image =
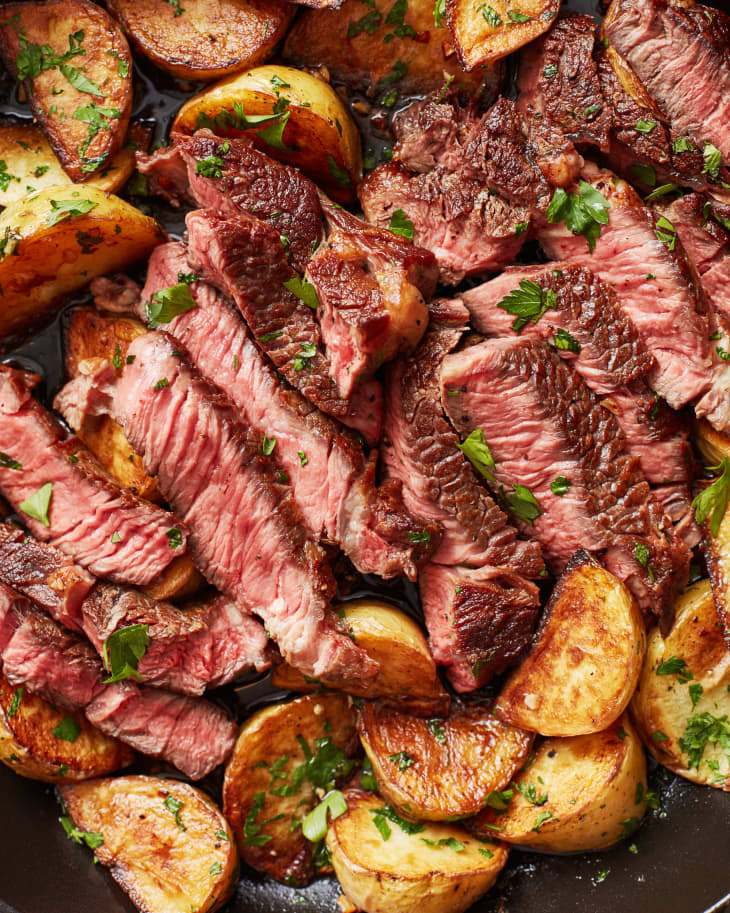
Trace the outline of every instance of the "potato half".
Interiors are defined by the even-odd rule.
[[[307,883],[314,873],[313,846],[301,833],[301,821],[319,800],[314,790],[327,790],[332,782],[336,783],[350,775],[354,766],[351,759],[359,750],[354,717],[345,696],[323,692],[257,711],[244,725],[226,769],[223,790],[223,808],[236,836],[241,856],[248,865],[290,885],[299,886]]]
[[[132,749],[95,729],[81,713],[68,714],[53,708],[48,702],[20,687],[13,686],[0,675],[0,760],[17,773],[27,778],[57,783],[71,782],[106,775],[131,764],[135,756]],[[64,727],[64,735],[75,736],[72,741],[58,736],[54,731],[67,717],[73,721]]]
[[[145,776],[127,776],[118,778],[95,780],[59,789],[74,827],[95,836],[94,856],[104,865],[142,913],[212,913],[229,898],[235,888],[237,873],[237,856],[230,827],[218,808],[201,790],[181,781]],[[97,845],[98,836],[104,841]]]
[[[126,134],[133,100],[132,62],[128,44],[118,24],[99,6],[86,0],[46,0],[42,2],[5,3],[2,7],[2,25],[0,29],[0,52],[10,73],[23,81],[31,109],[47,136],[65,171],[73,181],[81,181],[109,164],[121,146]]]
[[[549,736],[569,736],[601,731],[611,725],[626,709],[638,681],[646,648],[646,636],[640,612],[631,594],[623,583],[603,568],[585,552],[580,551],[572,558],[552,593],[535,640],[528,654],[507,679],[494,706],[495,714],[505,722]]]
[[[449,709],[449,697],[440,680],[424,634],[415,621],[403,612],[386,603],[371,599],[361,599],[342,604],[337,609],[342,615],[356,644],[378,663],[379,669],[376,679],[363,685],[356,682],[342,689],[355,696],[380,700],[418,715],[435,717],[447,714]],[[271,680],[275,687],[297,691],[311,692],[319,687],[318,683],[306,678],[285,663],[275,669]]]
[[[562,0],[518,0],[517,4],[506,0],[491,0],[487,3],[476,0],[445,0],[446,19],[459,60],[467,70],[493,63],[532,41],[548,30],[559,11]]]
[[[706,420],[702,419],[696,422],[693,438],[695,444],[707,465],[719,465],[724,457],[730,457],[730,437],[714,429]]]
[[[615,726],[603,732],[566,738],[550,738],[541,743],[532,762],[513,779],[511,800],[503,813],[490,806],[466,825],[473,833],[551,852],[574,852],[600,849],[611,845],[633,832],[646,811],[646,761],[639,737],[624,714]]]
[[[137,49],[161,68],[180,78],[205,81],[219,78],[258,64],[268,57],[282,38],[296,10],[295,6],[283,0],[185,0],[184,4],[172,4],[167,0],[107,0],[108,8],[120,21],[126,33]]]
[[[359,711],[358,728],[363,746],[371,762],[380,792],[393,806],[406,815],[426,820],[442,820],[474,814],[481,809],[488,795],[494,790],[501,790],[526,760],[534,735],[501,722],[492,715],[488,705],[482,702],[464,704],[453,702],[450,716],[446,719],[426,720],[407,715],[376,703],[366,702]]]
[[[156,222],[116,196],[106,194],[96,187],[67,185],[47,188],[7,207],[0,215],[0,337],[4,340],[45,320],[63,296],[84,286],[94,277],[122,269],[147,256],[166,237]]]
[[[306,72],[288,67],[270,65],[259,67],[226,79],[195,96],[183,105],[173,123],[172,132],[190,134],[203,125],[222,135],[234,136],[246,133],[253,137],[262,150],[276,159],[299,168],[338,202],[353,202],[355,184],[363,177],[359,132],[342,100],[328,83]],[[261,122],[261,115],[271,118]],[[252,126],[250,119],[259,118]]]
[[[370,913],[462,913],[491,888],[507,860],[508,852],[503,845],[477,839],[456,825],[433,823],[414,825],[404,822],[405,829],[391,817],[385,817],[383,801],[374,795],[357,790],[348,790],[345,794],[349,810],[329,824],[326,841],[336,875],[347,898],[360,910]]]
[[[702,580],[689,587],[678,602],[675,623],[665,640],[656,628],[650,634],[646,659],[638,687],[631,704],[631,711],[645,746],[660,763],[675,773],[692,781],[730,791],[730,753],[727,747],[730,713],[730,655],[717,622],[710,581]]]

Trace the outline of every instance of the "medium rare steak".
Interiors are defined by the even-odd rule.
[[[295,270],[303,273],[309,259],[323,238],[322,216],[316,186],[297,169],[278,162],[256,148],[249,137],[222,139],[206,129],[190,137],[175,135],[173,147],[160,149],[151,155],[137,153],[138,169],[150,182],[150,188],[176,203],[181,197],[204,209],[211,209],[229,217],[244,212],[266,221],[277,232]]]
[[[29,536],[20,528],[0,523],[0,581],[31,599],[43,608],[55,619],[70,630],[81,632],[81,604],[95,582],[90,574],[72,562],[70,558],[59,550],[46,544],[41,544]]]
[[[521,54],[517,83],[520,94],[517,101],[518,107],[529,116],[538,115],[574,142],[598,145],[603,151],[608,151],[611,110],[605,106],[593,53],[596,24],[591,16],[573,14],[558,20],[542,38],[524,48]]]
[[[283,382],[252,340],[239,314],[210,286],[200,281],[189,286],[197,307],[175,317],[164,328],[185,346],[201,374],[222,389],[236,406],[248,426],[276,441],[272,456],[288,480],[305,526],[314,538],[339,544],[360,572],[388,578],[404,574],[415,580],[417,569],[437,543],[438,527],[424,523],[407,513],[395,484],[376,487],[374,478],[375,456],[367,460],[353,435]],[[178,274],[188,270],[184,245],[172,243],[157,247],[151,257],[142,300],[148,301],[155,292],[176,283]]]
[[[369,443],[374,443],[379,437],[382,405],[380,387],[375,380],[361,385],[352,400],[340,397],[331,375],[331,368],[321,350],[321,334],[312,309],[284,284],[301,282],[288,265],[277,230],[249,215],[226,219],[208,211],[194,211],[185,218],[189,236],[188,258],[193,269],[236,303],[258,344],[289,383],[323,411],[360,431]]]
[[[495,463],[493,473],[497,485],[508,487],[505,501],[520,521],[520,529],[538,539],[552,568],[559,573],[578,547],[602,556],[602,563],[628,585],[646,616],[656,615],[665,629],[670,622],[674,599],[686,581],[690,554],[666,524],[663,512],[653,500],[637,460],[625,453],[623,438],[615,418],[601,406],[583,381],[538,340],[490,339],[445,357],[441,367],[442,400],[449,416],[463,438],[481,428]]]
[[[120,582],[142,585],[149,583],[176,557],[185,551],[186,530],[173,515],[118,487],[107,475],[101,466],[76,438],[67,436],[63,426],[31,396],[37,377],[0,365],[0,436],[4,456],[0,463],[0,491],[21,515],[35,537],[56,547],[92,573]],[[41,502],[35,506],[25,503],[34,498]],[[38,493],[45,488],[47,503]]]
[[[147,470],[158,476],[159,488],[189,526],[191,548],[206,578],[242,609],[258,613],[288,661],[308,674],[337,682],[354,678],[366,680],[377,672],[377,666],[342,631],[329,603],[335,584],[321,549],[305,533],[289,489],[278,482],[275,462],[270,458],[276,443],[242,425],[229,400],[191,367],[184,352],[165,334],[153,331],[135,339],[128,350],[134,359],[117,379],[101,373],[95,382],[107,385],[112,417],[121,424],[132,446],[143,456]],[[66,387],[69,400],[80,384]]]
[[[267,638],[263,627],[249,615],[245,615],[224,597],[216,597],[201,604],[183,609],[166,602],[154,600],[133,589],[99,583],[83,602],[83,629],[100,655],[105,642],[116,630],[134,625],[147,625],[150,643],[137,668],[140,680],[147,684],[186,694],[201,695],[205,690],[226,683],[248,668],[264,669],[269,663],[266,656]]]
[[[550,258],[574,261],[588,268],[614,289],[620,305],[636,327],[657,364],[648,375],[650,386],[674,408],[678,408],[706,392],[711,384],[707,317],[702,313],[703,306],[693,285],[685,256],[671,229],[658,225],[656,216],[644,206],[634,190],[608,172],[600,172],[593,166],[585,169],[584,176],[609,201],[608,224],[603,226],[592,253],[584,236],[572,234],[563,221],[545,225],[538,231],[538,240]]]

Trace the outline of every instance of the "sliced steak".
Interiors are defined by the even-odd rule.
[[[217,597],[204,603],[185,609],[149,598],[139,591],[110,584],[98,584],[83,603],[83,629],[100,655],[105,642],[116,630],[134,625],[147,625],[150,643],[136,670],[140,678],[146,684],[186,694],[201,695],[207,688],[226,683],[248,668],[264,669],[269,663],[266,656],[267,638],[263,627],[250,616],[241,614],[240,610],[224,597]]]
[[[151,688],[145,688],[128,681],[107,686],[86,708],[86,715],[90,722],[103,732],[114,737],[151,757],[160,758],[172,764],[192,780],[200,780],[226,760],[234,746],[237,730],[236,724],[218,707],[210,702]]]
[[[173,318],[164,328],[186,347],[199,371],[228,395],[250,427],[276,441],[273,456],[287,478],[306,527],[314,538],[339,544],[361,573],[371,573],[386,578],[405,574],[415,580],[417,568],[437,544],[438,528],[409,515],[393,483],[377,488],[374,481],[375,455],[367,460],[354,436],[330,417],[326,416],[278,377],[276,372],[253,342],[239,314],[225,302],[217,291],[202,281],[190,286],[197,307]],[[155,292],[174,283],[179,272],[187,270],[184,245],[172,243],[157,247],[151,257],[142,300],[148,301]]]
[[[541,117],[573,142],[595,144],[608,152],[611,110],[605,105],[593,54],[596,25],[595,19],[587,15],[573,14],[558,20],[542,38],[526,46],[521,53],[517,84],[520,94],[517,101],[518,107],[526,114]]]
[[[528,339],[492,339],[446,356],[442,364],[441,379],[443,400],[447,413],[463,437],[481,428],[497,466],[493,472],[498,485],[510,487],[506,502],[516,507],[521,529],[538,539],[554,571],[560,572],[578,547],[602,556],[603,564],[628,585],[646,615],[656,615],[665,628],[672,614],[674,598],[686,581],[689,559],[687,548],[674,535],[673,528],[666,529],[663,512],[653,500],[637,460],[625,453],[623,439],[615,418],[601,406],[583,381],[542,343]],[[559,477],[567,480],[568,490],[555,494],[551,486]]]
[[[457,171],[463,162],[463,141],[475,127],[478,116],[474,103],[466,107],[460,106],[457,93],[448,90],[413,103],[400,111],[393,117],[392,128],[396,140],[393,150],[393,159],[414,172],[421,173],[428,172],[439,166],[449,171]]]
[[[333,681],[366,680],[377,672],[377,666],[340,629],[338,620],[328,605],[335,585],[321,549],[305,533],[289,489],[277,481],[275,462],[267,457],[274,444],[241,424],[231,404],[221,391],[201,378],[168,335],[152,332],[136,338],[128,350],[135,358],[112,389],[112,417],[121,424],[132,446],[143,456],[147,470],[158,476],[159,488],[184,519],[190,530],[190,544],[198,565],[211,583],[234,600],[241,609],[259,614],[287,660],[306,673]]]
[[[148,584],[178,555],[185,551],[186,532],[173,515],[118,487],[107,475],[101,466],[76,438],[68,437],[62,425],[31,396],[31,389],[37,379],[7,366],[0,366],[0,436],[5,457],[0,464],[0,490],[16,511],[20,512],[34,536],[58,548],[96,576],[138,585]],[[27,513],[20,506],[47,485],[51,485],[46,524],[44,514],[34,510],[42,520]]]
[[[206,129],[190,137],[175,135],[173,147],[161,149],[151,155],[137,154],[138,169],[149,179],[151,189],[162,194],[174,202],[185,199],[204,209],[211,209],[229,216],[244,212],[266,221],[275,229],[294,269],[301,273],[323,237],[322,217],[316,186],[297,169],[278,162],[257,149],[249,137],[222,139]]]
[[[693,498],[690,483],[678,483],[676,484],[660,484],[652,488],[652,496],[660,505],[665,514],[671,518],[676,532],[681,538],[689,549],[695,548],[702,540],[702,532],[695,518],[695,511],[692,505]]]
[[[657,227],[657,217],[645,207],[636,193],[624,181],[619,181],[609,172],[600,172],[593,167],[585,169],[585,178],[609,200],[608,225],[603,225],[592,254],[584,237],[570,232],[563,221],[546,225],[537,232],[540,244],[551,259],[572,260],[587,267],[614,289],[621,307],[634,324],[657,363],[648,376],[650,385],[674,408],[678,408],[707,391],[711,384],[708,327],[702,304],[692,283],[689,268],[680,245],[672,233]]]
[[[19,528],[0,523],[0,581],[28,597],[43,608],[55,619],[70,630],[81,632],[81,604],[95,582],[93,577],[79,566],[75,565],[67,555],[52,546],[38,542]]]
[[[250,216],[241,215],[227,220],[209,211],[194,211],[185,218],[189,236],[188,260],[194,269],[236,303],[257,342],[288,382],[322,410],[361,432],[369,443],[374,443],[379,436],[382,407],[380,386],[374,381],[361,385],[352,399],[341,398],[331,376],[331,369],[321,349],[320,331],[312,310],[284,285],[296,276],[289,266],[276,229]]]

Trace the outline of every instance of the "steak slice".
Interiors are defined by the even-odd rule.
[[[679,3],[668,0],[618,0],[604,22],[603,31],[612,46],[634,72],[669,123],[674,137],[686,137],[702,149],[710,142],[718,149],[726,163],[730,160],[730,21],[721,11],[693,3]]]
[[[538,115],[572,141],[595,145],[608,152],[611,111],[605,104],[593,54],[596,24],[590,15],[572,14],[558,20],[543,37],[524,48],[521,54],[517,83],[520,94],[517,101],[518,107],[526,114],[532,116]]]
[[[584,237],[572,234],[562,222],[546,225],[538,231],[538,240],[550,259],[571,260],[588,268],[614,289],[621,307],[634,324],[657,364],[648,375],[650,386],[674,408],[678,408],[706,392],[711,384],[707,318],[702,312],[702,304],[694,287],[684,253],[670,231],[658,229],[656,216],[644,206],[635,191],[611,174],[591,167],[585,169],[584,176],[609,201],[608,224],[602,226],[592,254]]]
[[[20,512],[35,537],[56,547],[94,575],[138,585],[148,584],[176,557],[185,550],[186,531],[172,514],[138,498],[115,484],[96,460],[75,437],[68,438],[62,425],[30,395],[37,378],[4,365],[0,369],[0,436],[5,457],[0,464],[0,490],[16,511]],[[28,514],[20,506],[49,483],[51,487],[46,523]]]
[[[56,620],[70,630],[81,632],[81,604],[94,584],[94,578],[87,572],[73,563],[69,557],[59,550],[46,544],[42,544],[30,537],[20,528],[0,523],[0,581],[31,599],[45,610]]]
[[[225,597],[216,597],[201,604],[183,609],[166,602],[157,602],[138,591],[109,584],[98,584],[83,603],[83,629],[100,655],[106,640],[117,630],[134,625],[146,625],[150,643],[144,655],[138,662],[137,671],[140,680],[146,684],[186,694],[201,695],[205,690],[230,681],[247,668],[263,669],[270,664],[266,656],[267,638],[264,629],[251,616],[245,615]]]
[[[173,147],[160,149],[151,155],[137,153],[138,170],[150,180],[150,188],[176,203],[182,198],[203,209],[211,209],[227,216],[247,213],[267,222],[278,234],[294,269],[303,274],[308,261],[323,238],[322,215],[316,186],[297,169],[278,162],[256,148],[248,136],[224,139],[204,128],[190,137],[175,135]]]
[[[578,547],[602,556],[603,564],[627,584],[646,616],[656,615],[664,628],[671,623],[674,598],[686,582],[690,553],[665,524],[663,512],[653,500],[636,458],[628,457],[616,418],[602,408],[585,383],[541,342],[527,339],[492,339],[445,357],[441,371],[442,398],[448,415],[463,437],[481,428],[496,464],[493,472],[497,485],[510,487],[506,500],[522,519],[518,527],[538,540],[554,570],[560,573]],[[567,479],[568,491],[554,494],[552,484],[559,478]]]
[[[210,702],[151,688],[145,688],[127,681],[107,686],[86,708],[86,715],[90,722],[103,732],[115,737],[146,755],[167,761],[175,766],[192,780],[199,780],[225,761],[233,749],[238,727],[220,708]]]
[[[378,666],[343,633],[329,603],[335,584],[321,548],[306,535],[288,487],[277,482],[271,441],[241,424],[229,400],[195,371],[167,335],[153,331],[135,339],[128,350],[135,357],[112,388],[112,417],[121,424],[130,443],[143,456],[147,470],[158,476],[159,489],[186,521],[196,562],[210,582],[236,602],[241,609],[259,614],[287,660],[305,673],[332,681],[365,680],[375,675]]]
[[[407,513],[394,482],[376,488],[374,476],[376,455],[367,460],[353,434],[320,411],[280,379],[250,337],[241,317],[211,286],[198,281],[190,286],[197,307],[174,317],[165,329],[186,347],[199,371],[227,394],[251,428],[276,440],[273,456],[287,478],[303,521],[313,538],[339,544],[360,572],[388,578],[405,574],[415,580],[418,567],[437,544],[438,527],[424,523]],[[178,273],[188,271],[184,245],[172,243],[157,247],[150,258],[143,300],[149,300],[156,291],[174,284]]]
[[[225,219],[209,211],[194,211],[186,217],[189,239],[188,258],[193,269],[235,302],[259,345],[290,384],[326,413],[359,430],[369,443],[375,443],[379,436],[382,406],[380,386],[374,381],[361,385],[352,399],[341,398],[331,376],[331,369],[321,349],[320,331],[312,310],[284,285],[297,277],[288,265],[277,230],[247,214]]]

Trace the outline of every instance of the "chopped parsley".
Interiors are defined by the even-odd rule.
[[[457,442],[456,447],[463,453],[478,472],[487,480],[494,482],[495,478],[492,471],[495,467],[495,462],[493,458],[482,429],[475,429],[468,436],[461,445]]]
[[[543,70],[543,77],[549,79],[553,78],[559,71],[558,66],[554,64],[550,64],[545,66]]]
[[[425,828],[425,824],[412,822],[401,818],[393,809],[389,803],[378,809],[370,809],[370,813],[374,816],[374,822],[384,840],[388,839],[390,835],[390,829],[387,825],[387,821],[394,823],[405,833],[409,835],[414,835],[422,832]],[[384,836],[384,831],[386,827],[388,836]],[[385,828],[381,829],[382,824],[385,824]]]
[[[436,739],[436,741],[443,745],[447,745],[444,722],[439,719],[434,718],[427,721],[427,727],[432,736]]]
[[[484,20],[493,28],[498,28],[502,23],[502,19],[499,13],[490,6],[484,3],[477,6],[477,11],[481,11]]]
[[[487,796],[484,803],[499,813],[506,811],[512,800],[514,793],[514,789],[506,789],[501,791],[495,790],[491,791]]]
[[[4,452],[0,452],[0,467],[15,470],[22,470],[22,464],[18,461],[14,459]]]
[[[540,285],[530,280],[524,279],[519,282],[519,288],[514,289],[496,305],[516,317],[511,328],[519,335],[528,323],[536,324],[548,310],[557,308],[557,299],[555,291],[551,289],[543,290]]]
[[[70,716],[66,716],[62,720],[52,731],[52,735],[58,739],[74,743],[77,739],[81,731],[81,728],[78,722]]]
[[[521,485],[515,485],[512,493],[507,495],[507,507],[514,515],[526,522],[530,525],[534,525],[534,521],[544,513],[539,503],[528,487]]]
[[[513,781],[510,785],[518,792],[529,802],[534,805],[539,806],[544,805],[548,798],[547,792],[538,796],[536,785],[531,783],[523,785]]]
[[[640,163],[635,163],[629,166],[629,169],[637,180],[651,187],[655,187],[657,178],[655,170],[651,165]]]
[[[322,801],[302,819],[302,832],[305,838],[313,843],[322,840],[326,837],[328,813],[330,820],[334,820],[347,812],[347,804],[343,793],[338,790],[333,790],[326,794]]]
[[[652,121],[648,121],[640,118],[637,121],[635,125],[635,131],[646,134],[650,133],[654,130],[656,126],[656,122]]]
[[[119,77],[124,78],[128,77],[130,68],[129,62],[125,59],[115,50],[108,50],[106,55],[117,59],[117,72]]]
[[[445,27],[446,19],[446,15],[445,0],[436,0],[433,10],[433,17],[435,28],[441,28]]]
[[[656,675],[679,675],[680,683],[684,684],[694,678],[693,674],[689,669],[686,662],[683,658],[677,656],[673,656],[661,662],[655,670]]]
[[[421,837],[420,840],[429,847],[436,848],[446,847],[455,852],[460,852],[465,849],[465,845],[453,837],[444,838],[434,841]]]
[[[337,184],[343,187],[349,187],[351,184],[351,178],[349,172],[345,169],[341,167],[330,153],[327,154],[328,165],[328,169],[331,176]]]
[[[180,812],[184,806],[183,802],[170,795],[167,795],[164,801],[166,808],[173,814],[176,824],[182,831],[186,831],[187,828],[181,819]]]
[[[727,713],[721,717],[715,717],[707,711],[689,718],[683,737],[679,739],[679,747],[689,758],[689,768],[698,768],[708,744],[721,748],[730,763],[730,726]]]
[[[634,556],[638,564],[647,570],[651,581],[653,584],[655,581],[655,576],[652,568],[649,563],[650,553],[648,546],[644,543],[636,543],[634,551]]]
[[[308,459],[304,451],[298,451],[297,454],[300,460],[300,466],[305,467],[308,463]]]
[[[362,787],[367,790],[377,791],[377,781],[374,775],[372,764],[369,758],[365,757],[362,765],[360,782]]]
[[[311,342],[301,342],[299,351],[295,356],[293,360],[293,368],[297,371],[302,371],[305,367],[307,361],[313,358],[317,355],[317,348],[315,344]]]
[[[657,221],[654,232],[656,237],[659,241],[667,246],[669,251],[674,251],[677,237],[675,227],[666,217],[660,216]]]
[[[348,24],[347,37],[352,38],[364,32],[371,36],[376,32],[380,25],[382,20],[382,15],[377,9],[373,9],[362,17]]]
[[[191,292],[187,281],[182,281],[175,285],[155,292],[145,308],[148,327],[152,329],[171,322],[178,316],[193,309],[197,306]]]
[[[283,283],[284,288],[285,288],[312,310],[316,310],[319,306],[319,301],[316,288],[304,278],[294,277]]]
[[[404,210],[400,209],[396,209],[392,214],[388,228],[393,233],[404,237],[412,241],[414,236],[414,227],[412,222],[407,216]]]
[[[53,483],[49,482],[44,484],[41,488],[28,498],[19,504],[19,510],[28,516],[40,522],[46,527],[50,527],[50,523],[48,514],[52,495]]]
[[[161,378],[155,383],[153,388],[154,392],[159,392],[163,389],[169,387],[169,380],[166,378]]]
[[[720,471],[720,476],[710,485],[701,492],[692,502],[692,507],[695,511],[695,518],[698,523],[702,523],[710,513],[710,529],[713,537],[717,537],[730,497],[730,461],[726,455],[719,465],[707,468],[714,471]]]
[[[211,155],[196,162],[195,173],[204,177],[211,178],[218,178],[222,177],[223,171],[225,164],[219,156]]]
[[[553,344],[557,350],[568,351],[575,353],[581,352],[581,344],[569,332],[562,328],[557,328],[553,336]]]
[[[426,530],[408,530],[408,538],[411,543],[419,544],[424,543],[429,543],[431,538],[430,532]]]
[[[702,173],[708,173],[713,180],[718,177],[720,167],[722,163],[721,154],[720,150],[711,143],[707,143],[703,150],[703,155],[704,163]]]
[[[548,206],[547,213],[548,222],[555,223],[564,220],[568,229],[575,234],[583,234],[586,238],[591,252],[595,249],[596,239],[600,236],[601,226],[608,223],[608,211],[610,204],[608,200],[585,180],[581,179],[578,194],[568,193],[562,188],[557,188]]]
[[[180,528],[176,526],[167,530],[165,534],[168,539],[170,548],[174,550],[182,546],[182,534]]]
[[[533,827],[530,829],[536,833],[540,833],[540,827],[546,822],[550,820],[555,818],[553,812],[549,810],[545,810],[547,811],[540,812]]]
[[[507,14],[510,20],[514,23],[522,23],[532,21],[532,17],[529,16],[517,10],[508,10]]]
[[[695,151],[695,147],[691,141],[686,137],[680,137],[672,142],[672,151],[675,153],[680,153],[688,151],[691,152]]]
[[[402,751],[392,755],[387,759],[396,766],[400,772],[404,772],[415,763],[414,759],[407,751]]]
[[[137,671],[139,661],[144,657],[151,642],[149,635],[149,625],[143,624],[135,624],[117,629],[104,641],[102,649],[102,656],[105,668],[110,674],[109,678],[105,680],[104,684],[122,681],[128,678],[141,679]]]
[[[7,713],[7,718],[10,719],[16,715],[20,707],[24,694],[24,687],[20,687],[15,690]]]
[[[63,815],[59,820],[64,830],[67,837],[78,844],[85,844],[89,849],[95,850],[104,844],[104,839],[101,833],[85,831],[76,828],[71,819],[68,815]]]
[[[274,437],[268,438],[265,433],[262,444],[262,451],[264,455],[269,456],[273,453],[276,445],[276,438]]]
[[[98,204],[89,200],[75,199],[70,200],[50,200],[51,211],[46,224],[50,227],[68,218],[86,214],[96,207]]]
[[[567,493],[571,486],[571,484],[567,478],[563,476],[559,476],[551,482],[550,486],[552,493],[559,497],[563,497]]]

